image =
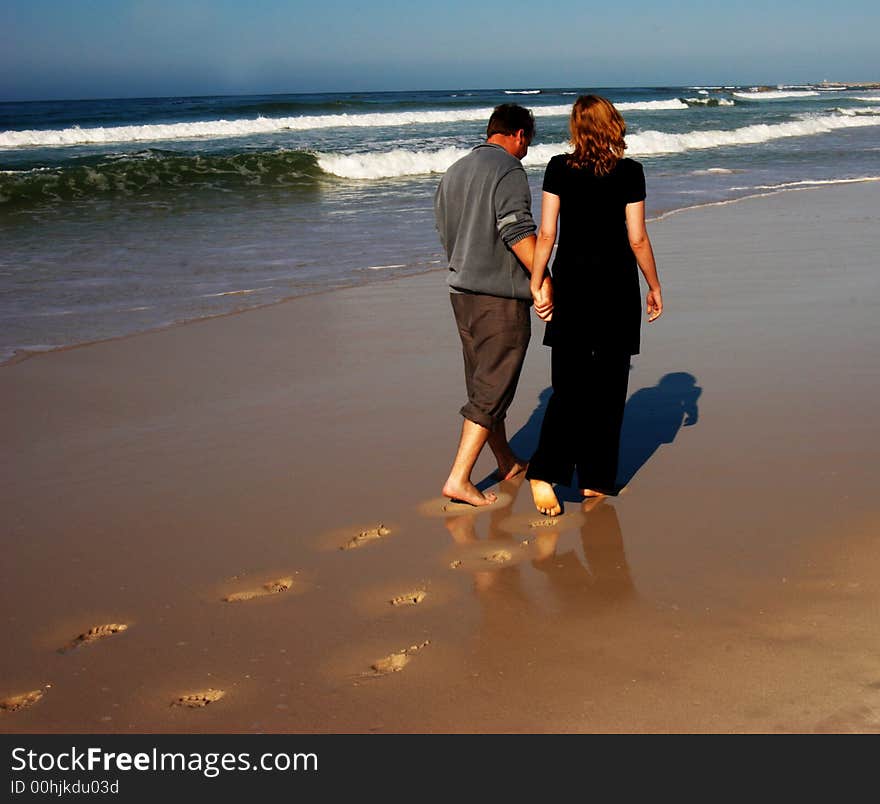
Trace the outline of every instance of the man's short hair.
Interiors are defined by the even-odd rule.
[[[487,130],[487,139],[497,134],[514,135],[518,130],[523,130],[525,136],[531,141],[535,132],[535,124],[533,112],[517,104],[508,103],[495,107],[488,123]]]

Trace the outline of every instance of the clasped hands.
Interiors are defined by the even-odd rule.
[[[545,275],[539,288],[531,287],[535,310],[539,318],[547,323],[552,319],[553,303],[553,292],[551,278]]]

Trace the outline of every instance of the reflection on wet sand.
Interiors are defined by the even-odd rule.
[[[560,518],[555,526],[526,529],[528,525],[516,527],[524,519],[511,517],[510,512],[522,483],[521,479],[501,485],[512,498],[510,505],[493,513],[489,520],[472,515],[453,516],[444,522],[454,544],[466,555],[488,554],[503,549],[512,555],[511,561],[495,564],[466,561],[461,567],[473,575],[473,589],[483,615],[479,635],[480,651],[487,665],[496,667],[509,660],[510,653],[541,654],[562,634],[584,635],[579,629],[554,629],[558,621],[595,623],[607,614],[620,613],[637,598],[625,552],[620,523],[614,505],[606,498],[592,499],[582,503],[580,516],[568,519]],[[574,530],[579,531],[581,551],[568,542]],[[486,524],[485,536],[478,535]],[[553,660],[545,655],[541,661]]]
[[[589,614],[600,611],[605,606],[617,604],[635,597],[635,591],[627,562],[617,513],[613,505],[603,497],[583,503],[586,519],[580,530],[580,537],[584,560],[583,564],[574,548],[561,553],[557,552],[560,534],[552,531],[540,534],[537,545],[538,556],[531,564],[544,575],[558,602],[561,614]]]
[[[697,425],[699,418],[698,401],[702,393],[694,375],[687,372],[680,371],[666,373],[655,385],[642,388],[632,393],[627,400],[621,434],[617,488],[622,490],[648,462],[662,445],[673,443],[681,428]],[[532,455],[537,447],[541,426],[552,391],[548,386],[539,394],[537,403],[529,418],[510,439],[511,447],[517,455]],[[556,486],[555,490],[561,502],[579,502],[583,497],[577,487],[564,488]],[[493,486],[494,478],[490,474],[476,485],[483,491]]]

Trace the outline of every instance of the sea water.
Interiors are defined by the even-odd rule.
[[[628,154],[643,163],[648,181],[648,215],[657,216],[680,208],[829,183],[880,179],[880,92],[819,86],[763,88],[694,86],[641,88],[511,88],[418,92],[314,94],[0,103],[0,361],[28,352],[114,337],[317,292],[446,267],[433,224],[432,195],[444,169],[484,139],[486,122],[495,104],[516,101],[534,110],[538,131],[525,162],[538,213],[543,168],[552,156],[567,150],[568,114],[576,95],[590,91],[610,98],[626,118]]]

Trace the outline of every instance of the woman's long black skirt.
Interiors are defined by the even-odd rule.
[[[527,477],[567,486],[571,485],[573,472],[577,470],[578,486],[609,494],[617,494],[617,476],[621,429],[626,398],[631,356],[625,353],[603,353],[580,349],[567,344],[554,343],[551,354],[551,377],[553,393],[549,401],[543,422],[538,447],[529,464]]]

